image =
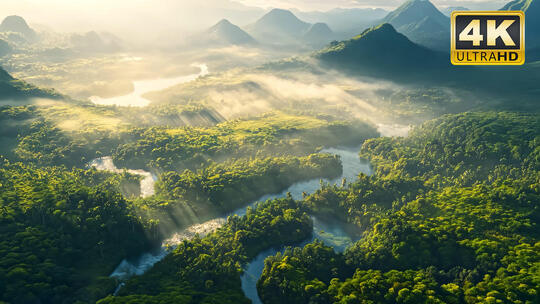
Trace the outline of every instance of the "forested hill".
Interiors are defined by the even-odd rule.
[[[48,98],[57,99],[62,98],[62,95],[55,91],[51,89],[42,89],[28,83],[24,81],[20,80],[14,78],[1,67],[0,68],[0,101],[8,99],[23,99],[35,97]]]
[[[479,181],[490,182],[505,177],[519,178],[525,175],[540,171],[540,117],[535,114],[519,114],[507,112],[490,112],[488,113],[469,113],[444,116],[436,120],[430,121],[413,130],[407,138],[382,138],[368,141],[363,145],[362,155],[369,158],[375,166],[378,175],[383,176],[421,177],[428,181],[433,181],[470,186]]]
[[[0,152],[0,303],[92,303],[113,293],[119,282],[109,276],[123,259],[137,257],[159,245],[163,239],[185,228],[225,214],[269,193],[279,193],[294,183],[305,180],[337,177],[342,171],[340,157],[319,153],[321,146],[357,146],[366,139],[379,136],[373,125],[360,121],[341,121],[328,115],[318,117],[297,113],[273,112],[260,116],[227,121],[217,125],[193,127],[167,126],[138,127],[117,123],[117,109],[59,102],[50,106],[29,105],[0,107],[1,143]],[[271,245],[281,242],[281,238],[272,239],[278,231],[287,237],[299,238],[309,234],[310,221],[299,211],[290,212],[272,205],[262,221],[254,221],[261,228],[256,237],[248,232],[244,240],[272,240]],[[111,154],[118,169],[134,163],[135,170],[145,166],[154,169],[158,178],[154,194],[140,199],[141,178],[125,171],[102,172],[88,167],[93,159]],[[234,237],[242,238],[242,232],[232,235],[220,236],[216,239],[235,247]],[[227,272],[230,266],[214,265],[213,269]],[[165,115],[178,112],[170,108],[160,108]],[[273,221],[274,229],[266,230],[265,224]],[[127,110],[126,114],[141,113],[138,109]],[[64,124],[72,119],[77,123]],[[150,114],[152,109],[144,108]]]
[[[540,80],[539,66],[536,62],[528,61],[526,65],[519,68],[503,66],[495,67],[452,66],[448,54],[426,48],[411,41],[405,36],[397,31],[392,25],[386,23],[366,30],[359,35],[344,41],[334,42],[311,56],[326,69],[335,69],[353,76],[366,76],[403,83],[423,86],[428,85],[444,86],[460,90],[468,90],[481,93],[483,97],[487,96],[492,99],[506,98],[507,109],[537,109],[537,85]],[[516,105],[513,101],[520,98],[520,103]]]
[[[368,140],[362,150],[362,156],[370,158],[378,172],[372,176],[361,175],[356,182],[342,186],[326,185],[316,192],[296,202],[290,198],[266,202],[243,217],[231,217],[223,228],[205,238],[186,241],[148,273],[130,281],[117,297],[106,297],[99,303],[160,303],[166,301],[178,303],[249,303],[242,295],[240,280],[243,265],[264,248],[307,238],[311,224],[305,212],[317,216],[343,219],[365,231],[363,238],[342,254],[316,241],[301,248],[290,249],[266,259],[263,273],[257,284],[259,296],[264,303],[538,303],[539,297],[540,237],[538,231],[540,192],[538,176],[540,171],[539,120],[535,115],[517,113],[495,112],[450,115],[431,121],[416,129],[406,138],[380,138]]]
[[[421,79],[426,79],[434,73],[444,75],[450,65],[446,55],[423,47],[412,42],[405,36],[397,32],[392,25],[387,23],[368,29],[359,35],[349,40],[334,43],[314,55],[321,63],[347,71],[351,73],[394,79],[405,81],[407,78],[416,80]]]
[[[8,81],[13,80],[13,77],[7,73],[1,66],[0,68],[0,82],[4,82]]]
[[[526,49],[536,49],[540,47],[540,1],[536,0],[515,0],[506,4],[501,10],[507,10],[511,11],[520,10],[525,12],[526,16],[526,29],[525,29],[527,37],[526,40]]]
[[[150,247],[151,243],[144,232],[143,223],[134,216],[130,215],[127,202],[117,190],[120,179],[113,174],[78,169],[69,171],[61,167],[49,167],[39,168],[19,163],[11,163],[0,155],[0,253],[0,304],[4,299],[11,303],[74,303],[77,299],[89,304],[93,299],[102,297],[114,290],[115,281],[107,276],[124,257],[134,255]]]
[[[362,154],[374,162],[377,172],[373,177],[365,177],[345,188],[327,186],[307,198],[304,203],[312,210],[328,215],[335,214],[367,230],[363,238],[342,255],[319,243],[313,243],[301,249],[290,250],[266,259],[263,274],[258,283],[259,294],[264,303],[518,303],[539,303],[540,236],[538,232],[540,193],[539,187],[540,155],[539,141],[540,120],[534,115],[507,113],[467,113],[444,117],[427,123],[412,133],[410,137],[398,139],[383,138],[370,140],[364,146]]]

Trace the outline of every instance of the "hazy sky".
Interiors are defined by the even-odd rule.
[[[228,18],[240,25],[251,23],[265,12],[260,8],[280,7],[285,8],[297,8],[305,11],[316,10],[327,10],[337,7],[382,7],[388,9],[394,8],[406,0],[0,0],[0,18],[14,14],[23,16],[30,24],[59,31],[84,31],[95,30],[102,31],[106,30],[125,35],[141,36],[158,34],[166,38],[168,32],[177,34],[180,30],[188,32],[192,32],[209,26],[223,18]],[[494,9],[499,8],[508,1],[492,0],[431,0],[440,7],[461,5],[471,8]]]
[[[10,15],[19,15],[25,18],[30,24],[39,28],[48,28],[56,31],[69,32],[94,30],[99,31],[109,31],[123,35],[142,36],[157,34],[161,36],[167,36],[170,32],[176,35],[179,31],[192,32],[207,27],[223,18],[229,18],[241,21],[249,21],[245,15],[255,15],[250,18],[256,18],[261,16],[250,12],[244,12],[249,9],[240,3],[227,0],[0,0],[0,18]]]
[[[270,7],[292,7],[304,10],[326,10],[338,7],[382,7],[388,9],[395,8],[407,0],[237,0],[237,1],[251,6]],[[497,9],[501,7],[509,1],[501,0],[430,0],[436,5],[441,7],[454,6],[464,6],[475,9]]]

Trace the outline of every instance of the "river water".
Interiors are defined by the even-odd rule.
[[[123,260],[117,267],[110,276],[124,282],[134,275],[141,275],[166,256],[171,249],[184,240],[191,239],[197,234],[202,237],[222,226],[226,221],[227,216],[234,214],[241,216],[246,214],[247,208],[267,199],[282,198],[289,192],[294,199],[301,199],[304,192],[310,194],[320,188],[320,178],[296,183],[280,193],[265,195],[241,208],[229,213],[225,216],[213,219],[203,223],[193,225],[175,234],[163,242],[161,247],[151,252],[144,253],[135,260]],[[351,244],[356,241],[356,237],[349,234],[344,228],[343,224],[326,222],[313,217],[313,232],[311,238],[294,245],[301,247],[315,239],[319,239],[339,252],[343,252]],[[359,147],[354,149],[342,148],[325,148],[320,153],[329,153],[341,156],[343,168],[342,175],[332,180],[322,179],[328,183],[341,183],[344,178],[348,182],[353,182],[360,172],[369,175],[373,173],[368,162],[358,157]],[[283,248],[272,248],[262,252],[246,265],[244,273],[241,278],[242,288],[246,296],[255,304],[261,303],[256,290],[256,283],[263,271],[265,258],[283,250]],[[157,177],[143,170],[127,170],[129,172],[143,176],[141,184],[141,196],[152,196],[154,183]],[[407,136],[410,127],[399,125],[378,125],[379,132],[384,136]],[[115,172],[122,172],[114,164],[111,157],[104,157],[94,160],[89,164],[100,170],[107,170]],[[120,283],[115,293],[122,287],[124,283]]]
[[[126,171],[129,173],[141,176],[142,178],[140,184],[140,193],[141,197],[147,197],[153,195],[155,192],[154,188],[154,184],[158,177],[149,172],[140,169],[138,170],[127,169]],[[92,160],[89,164],[89,166],[94,167],[98,170],[108,171],[117,173],[121,173],[125,170],[119,169],[115,166],[113,162],[112,157],[107,156]]]
[[[96,96],[89,97],[91,101],[96,104],[105,105],[130,106],[141,107],[147,106],[150,102],[149,100],[144,98],[143,95],[149,92],[158,91],[168,88],[175,85],[192,81],[201,76],[204,76],[208,74],[208,68],[206,64],[193,64],[200,68],[200,72],[197,74],[188,75],[170,78],[162,78],[146,80],[136,81],[133,82],[134,88],[133,92],[129,94],[110,98],[103,98]]]
[[[342,223],[323,221],[312,216],[313,224],[313,230],[312,237],[308,239],[293,245],[292,247],[302,247],[316,239],[321,240],[325,245],[333,247],[335,251],[342,252],[359,239],[355,236],[349,234]],[[343,172],[341,176],[332,180],[323,179],[323,181],[333,184],[338,183],[340,185],[344,177],[347,182],[353,182],[361,172],[370,176],[372,172],[370,165],[366,160],[360,159],[358,155],[359,149],[328,148],[320,152],[336,154],[341,157],[343,168]],[[267,257],[275,255],[278,251],[284,251],[283,247],[279,248],[271,248],[260,253],[244,268],[244,272],[241,278],[242,288],[246,297],[250,299],[253,304],[262,304],[257,292],[256,285],[257,281],[261,275],[264,268],[264,261]],[[301,200],[303,191],[309,194],[320,188],[320,179],[315,179],[309,181],[296,183],[280,194],[264,196],[261,200],[285,197],[287,192],[290,192],[293,198]],[[241,211],[245,213],[245,207]],[[240,211],[236,213],[241,215]]]
[[[265,195],[243,207],[221,217],[202,223],[193,225],[175,234],[164,242],[160,248],[152,252],[148,252],[133,260],[123,260],[110,276],[125,281],[135,275],[141,275],[166,256],[171,249],[184,240],[190,239],[196,235],[204,236],[226,223],[227,216],[234,214],[241,216],[246,214],[247,208],[267,199],[284,198],[289,191],[294,199],[301,199],[303,192],[310,194],[320,188],[320,179],[314,179],[296,183],[280,193]],[[371,174],[371,169],[368,162],[359,158],[358,153],[359,148],[354,149],[340,148],[327,148],[319,152],[324,153],[329,153],[341,156],[343,171],[341,176],[331,180],[323,179],[324,182],[341,184],[343,178],[350,182],[354,181],[359,173]],[[333,247],[338,251],[342,251],[356,239],[350,237],[340,224],[325,222],[313,217],[314,226],[312,238],[296,245],[302,246],[316,238],[321,240],[326,244]],[[255,303],[260,303],[256,289],[256,282],[262,271],[264,259],[268,256],[277,253],[279,249],[270,249],[260,253],[257,257],[246,266],[242,279],[242,287],[247,297]]]

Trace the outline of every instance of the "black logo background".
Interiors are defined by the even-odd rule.
[[[519,16],[500,16],[470,15],[466,15],[462,16],[458,15],[455,21],[455,36],[456,50],[460,50],[481,49],[486,50],[495,49],[499,50],[506,49],[520,49],[521,38],[520,27],[521,29]],[[496,20],[496,24],[497,28],[504,20],[517,20],[506,30],[516,45],[514,46],[506,46],[500,36],[496,41],[496,46],[487,46],[487,20]],[[484,37],[483,41],[481,41],[479,46],[474,46],[472,41],[459,41],[459,35],[469,24],[474,19],[480,19],[480,27],[481,33]]]

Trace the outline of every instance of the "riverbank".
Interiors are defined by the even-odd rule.
[[[289,193],[296,200],[302,199],[304,193],[309,194],[319,189],[321,181],[333,184],[341,184],[343,180],[353,181],[359,173],[371,174],[371,168],[368,162],[359,158],[358,153],[359,148],[327,148],[320,151],[320,153],[328,153],[340,156],[343,169],[341,175],[332,179],[313,179],[296,183],[279,193],[265,195],[240,208],[222,216],[205,222],[193,225],[178,232],[163,242],[161,248],[144,254],[133,260],[123,260],[110,276],[116,278],[122,283],[135,275],[140,275],[144,273],[168,254],[169,250],[184,240],[189,240],[197,234],[202,237],[220,227],[225,223],[228,216],[235,214],[239,216],[245,215],[248,207],[254,207],[257,203],[271,199],[284,198]],[[312,238],[304,241],[306,243],[316,238],[320,239],[340,248],[344,249],[354,241],[339,225],[331,225],[315,218]],[[257,301],[256,290],[256,279],[249,278],[259,278],[261,270],[259,260],[263,262],[265,257],[276,253],[275,249],[270,249],[260,254],[246,266],[246,270],[242,278],[242,287],[247,297],[253,301]]]

